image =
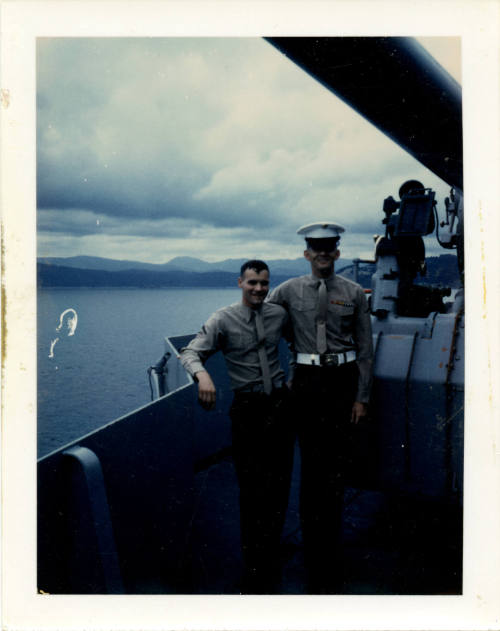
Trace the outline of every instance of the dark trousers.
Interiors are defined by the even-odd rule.
[[[300,513],[309,593],[338,593],[342,588],[343,569],[340,542],[345,475],[345,457],[347,446],[346,436],[357,386],[358,372],[356,363],[352,362],[336,367],[297,366],[293,381],[294,407],[301,457]]]
[[[290,395],[287,389],[275,390],[270,396],[260,393],[236,394],[230,412],[232,423],[233,457],[240,490],[240,518],[242,553],[245,571],[242,589],[242,593],[276,593],[281,575],[280,550],[279,545],[288,503],[293,457],[295,434],[288,404]]]

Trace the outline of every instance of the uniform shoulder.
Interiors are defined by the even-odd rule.
[[[279,304],[267,301],[263,303],[263,308],[269,313],[278,315],[279,314],[283,314],[283,315],[287,313],[285,308]]]
[[[349,279],[345,278],[341,276],[337,276],[337,287],[341,288],[341,290],[349,299],[354,301],[358,303],[364,303],[366,299],[365,291],[361,285]]]
[[[288,279],[277,286],[273,291],[283,291],[296,286],[300,285],[304,280],[309,278],[311,275],[302,275],[304,276],[295,277]]]
[[[240,303],[237,302],[232,304],[221,307],[214,311],[208,320],[214,320],[218,321],[222,320],[229,314],[234,313],[238,311],[240,307]]]
[[[214,312],[214,315],[221,316],[222,316],[229,313],[233,313],[237,312],[241,310],[241,302],[236,302],[229,305],[224,306],[218,309]]]
[[[350,289],[353,291],[360,291],[364,293],[364,291],[361,285],[351,280],[339,275],[336,275],[337,281],[341,284]]]

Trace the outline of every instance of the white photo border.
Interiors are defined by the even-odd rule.
[[[1,2],[1,107],[2,309],[2,439],[2,573],[3,627],[9,629],[403,629],[487,629],[500,627],[500,577],[499,360],[499,159],[499,25],[500,3],[495,0],[426,0],[400,2],[395,0],[311,1],[251,1],[117,2]],[[466,292],[465,529],[464,564],[464,592],[462,596],[242,596],[61,596],[37,594],[35,565],[36,547],[36,291],[35,152],[36,38],[41,37],[144,37],[184,36],[340,35],[461,36],[463,56]]]

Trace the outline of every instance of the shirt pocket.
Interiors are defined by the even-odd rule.
[[[227,350],[231,351],[236,349],[244,351],[255,345],[257,340],[256,335],[250,331],[235,331],[227,334],[226,345]]]
[[[330,316],[338,327],[339,332],[343,335],[352,334],[354,327],[355,307],[352,305],[346,305],[334,303],[329,303],[328,308]]]
[[[291,305],[290,304],[291,311],[296,311],[305,314],[312,313],[316,314],[318,308],[318,304],[316,299],[310,298],[300,298],[300,299],[293,301]]]
[[[277,346],[279,343],[282,336],[282,326],[274,325],[269,327],[266,333],[266,346]]]

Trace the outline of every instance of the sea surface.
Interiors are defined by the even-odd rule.
[[[148,403],[151,399],[147,369],[162,357],[165,349],[164,337],[196,333],[204,322],[216,309],[239,300],[242,292],[237,288],[188,288],[143,289],[137,288],[42,288],[38,290],[37,334],[38,390],[37,416],[38,457],[45,455],[129,412]],[[68,308],[60,328],[61,316]]]

